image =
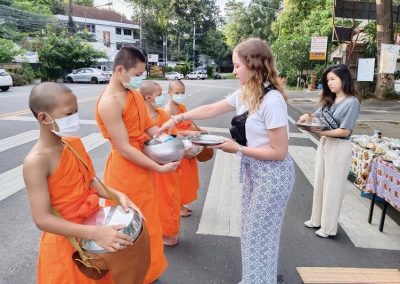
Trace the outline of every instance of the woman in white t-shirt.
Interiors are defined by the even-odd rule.
[[[240,82],[240,89],[225,99],[213,104],[201,106],[179,115],[174,116],[160,128],[160,133],[185,120],[205,119],[215,117],[224,113],[236,110],[236,114],[240,115],[248,111],[248,115],[245,121],[245,141],[240,140],[244,145],[228,138],[221,144],[214,147],[229,153],[237,153],[242,156],[241,161],[240,180],[243,186],[241,202],[241,222],[242,274],[242,283],[267,283],[271,284],[277,282],[277,267],[281,226],[288,201],[294,184],[295,174],[294,163],[288,152],[288,118],[284,92],[279,80],[272,51],[262,39],[253,38],[240,43],[233,51],[232,57],[234,68],[233,72]]]

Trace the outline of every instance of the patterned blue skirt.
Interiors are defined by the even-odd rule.
[[[289,153],[283,161],[258,160],[247,156],[242,156],[240,171],[240,181],[242,185],[241,214],[241,239],[242,261],[242,284],[254,284],[258,283],[267,284],[272,284],[277,283],[277,269],[281,228],[288,201],[294,185],[295,177],[295,170],[294,163]]]

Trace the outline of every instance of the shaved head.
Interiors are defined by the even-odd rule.
[[[45,82],[37,85],[32,89],[29,98],[29,107],[36,118],[38,118],[38,112],[50,112],[56,108],[61,95],[69,93],[73,96],[72,90],[66,86],[62,84],[50,82]]]
[[[145,81],[141,84],[140,89],[140,93],[144,96],[150,96],[154,94],[156,92],[160,92],[161,94],[162,89],[160,85],[158,83],[151,81]]]
[[[171,90],[175,87],[180,87],[184,89],[185,89],[185,86],[182,81],[178,80],[174,80],[170,82],[169,86],[169,90]]]

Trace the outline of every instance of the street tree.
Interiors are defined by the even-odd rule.
[[[88,42],[77,36],[68,36],[66,33],[58,35],[54,34],[49,34],[46,38],[42,39],[39,38],[33,41],[31,50],[38,51],[41,64],[42,79],[53,80],[61,77],[62,72],[69,72],[73,69],[81,68],[90,66],[96,63],[98,59],[107,57],[106,53],[95,50]]]
[[[14,42],[10,40],[0,38],[0,63],[11,63],[14,59],[14,57],[18,55],[22,52]]]
[[[375,95],[378,99],[382,99],[386,96],[384,95],[393,93],[394,89],[394,76],[392,75],[379,73],[380,68],[381,48],[381,43],[393,44],[393,30],[392,7],[392,0],[376,0],[376,23],[377,31],[376,35],[377,47],[377,69],[378,67],[377,81],[375,91]]]

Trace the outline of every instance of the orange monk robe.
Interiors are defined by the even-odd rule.
[[[198,166],[196,158],[186,159],[181,160],[180,165],[180,183],[181,181],[180,199],[181,205],[189,204],[190,203],[197,199],[197,192],[199,188],[199,181]],[[192,125],[192,121],[185,121],[176,125],[177,132],[178,131],[190,130]],[[187,111],[184,105],[178,104],[178,112],[183,113]]]
[[[76,223],[81,223],[87,217],[98,211],[99,207],[99,198],[96,191],[90,188],[90,183],[94,176],[94,170],[90,159],[86,152],[80,138],[64,138],[86,161],[91,170],[89,171],[74,155],[65,145],[61,155],[58,167],[48,178],[48,188],[51,205],[67,220]],[[80,271],[72,259],[74,249],[68,240],[63,236],[52,234],[53,233],[43,232],[40,243],[38,269],[38,284],[69,284],[73,283],[86,284],[98,284],[115,283],[112,279],[111,273],[107,273],[105,277],[96,281],[89,278],[82,273]]]
[[[95,115],[99,127],[104,137],[110,140],[112,146],[112,150],[107,159],[104,171],[104,180],[105,184],[126,194],[140,209],[144,215],[150,238],[151,260],[149,271],[146,277],[146,283],[154,282],[165,270],[167,266],[167,262],[163,250],[162,232],[159,217],[155,183],[153,175],[151,171],[141,167],[123,157],[113,145],[113,143],[99,114],[96,107]],[[138,150],[142,150],[143,145],[147,138],[146,130],[154,125],[148,114],[143,97],[138,91],[127,91],[126,100],[122,115],[123,120],[129,136],[129,143]]]
[[[158,197],[158,206],[163,236],[173,237],[179,234],[180,220],[180,186],[179,169],[177,172],[165,173],[162,174],[158,173],[154,173],[155,178]],[[158,115],[153,121],[156,125],[160,127],[163,123],[169,120],[169,117],[165,111],[161,109],[156,109]]]

